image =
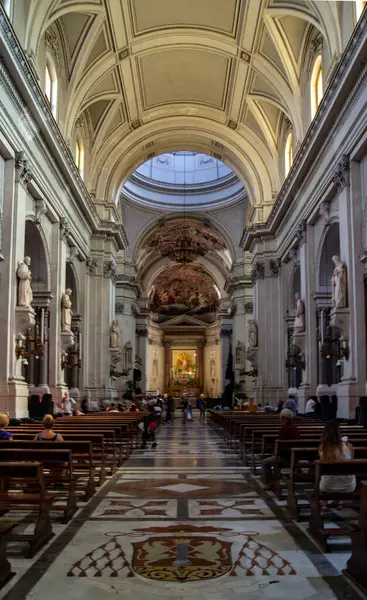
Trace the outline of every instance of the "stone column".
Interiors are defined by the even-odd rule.
[[[31,170],[23,152],[18,152],[14,160],[6,160],[4,167],[4,192],[3,219],[6,224],[3,231],[2,250],[0,260],[5,257],[2,266],[0,293],[0,321],[1,325],[3,354],[0,363],[0,403],[3,411],[8,412],[11,417],[28,417],[28,387],[22,375],[22,358],[17,359],[15,353],[16,346],[24,346],[24,337],[28,328],[34,325],[34,311],[23,307],[17,307],[17,298],[18,284],[16,274],[18,264],[24,257],[26,207],[27,187],[32,178]]]
[[[142,320],[138,319],[136,326],[136,352],[141,360],[142,364],[142,375],[141,386],[142,392],[145,393],[147,384],[147,370],[148,348],[148,326],[147,319]]]
[[[199,342],[197,348],[197,375],[199,382],[200,388],[200,392],[203,392],[204,386],[204,346],[202,342]]]
[[[70,396],[78,401],[80,397],[80,386],[79,376],[81,364],[80,361],[82,357],[80,352],[81,348],[80,344],[81,340],[81,326],[82,318],[80,314],[75,314],[72,318],[72,330],[74,334],[75,343],[74,346],[71,350],[71,375]]]
[[[284,326],[281,283],[279,275],[281,267],[279,259],[275,256],[255,263],[252,273],[254,288],[254,306],[255,318],[258,324],[258,375],[255,393],[256,400],[263,404],[267,402],[274,407],[278,400],[284,397],[286,386],[285,353]]]
[[[164,342],[165,352],[165,393],[169,392],[168,391],[171,374],[171,344],[168,342]]]
[[[221,317],[220,322],[220,329],[221,351],[221,365],[222,387],[222,393],[225,387],[229,382],[226,378],[226,372],[228,363],[229,351],[230,347],[232,344],[232,335],[233,331],[232,326],[232,319],[228,319],[228,317]],[[233,358],[233,369],[234,367],[234,356]],[[232,351],[233,354],[233,348]]]

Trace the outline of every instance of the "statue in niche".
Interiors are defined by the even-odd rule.
[[[67,332],[71,333],[72,313],[71,306],[72,308],[72,303],[70,298],[72,291],[69,287],[65,292],[62,297],[61,304],[61,328],[63,332]]]
[[[252,319],[250,319],[248,323],[248,335],[249,347],[252,348],[257,348],[258,342],[258,328],[256,320]]]
[[[110,334],[110,347],[113,348],[119,348],[120,346],[120,332],[119,327],[115,319],[112,322]]]
[[[333,255],[332,260],[335,266],[332,276],[331,280],[332,290],[332,304],[333,308],[345,308],[347,305],[347,268],[338,255]]]
[[[213,359],[211,359],[210,364],[210,375],[211,379],[215,379],[215,373],[216,369],[215,360]]]
[[[237,343],[236,352],[236,364],[242,364],[244,359],[244,351],[243,344],[240,344],[242,343],[238,341]]]
[[[294,322],[294,332],[296,333],[300,333],[305,331],[305,306],[300,294],[296,292],[295,296],[296,302],[296,312]]]
[[[18,263],[17,276],[19,280],[18,291],[18,306],[30,307],[33,299],[33,294],[31,286],[31,269],[30,271],[31,258],[27,255],[22,262]]]
[[[131,343],[130,341],[126,343],[124,347],[124,363],[125,367],[131,366],[132,364],[132,348]]]

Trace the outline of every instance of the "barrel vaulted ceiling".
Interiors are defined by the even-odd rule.
[[[91,137],[88,163],[92,166],[86,184],[96,199],[116,199],[121,184],[139,164],[163,152],[182,149],[205,152],[225,162],[235,170],[246,186],[250,202],[254,206],[270,207],[282,183],[279,167],[280,135],[285,122],[292,127],[296,146],[302,141],[309,122],[305,123],[301,99],[305,65],[305,48],[322,36],[331,66],[335,64],[344,48],[340,30],[341,14],[336,1],[237,0],[30,0],[25,39],[27,54],[37,57],[40,69],[45,44],[55,51],[60,72],[66,83],[61,99],[63,110],[58,121],[66,139],[71,141],[81,121]]]

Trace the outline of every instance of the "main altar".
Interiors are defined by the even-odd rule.
[[[197,349],[189,348],[186,349],[176,348],[171,350],[171,364],[168,388],[169,393],[173,396],[181,396],[185,393],[197,396],[200,392],[201,386],[198,374],[198,354]]]

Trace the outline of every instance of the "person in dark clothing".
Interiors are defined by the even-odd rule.
[[[274,475],[273,471],[277,465],[279,471],[283,468],[289,466],[289,458],[281,455],[277,457],[273,455],[273,456],[267,458],[262,461],[262,480],[265,485],[265,489],[272,489],[275,483],[273,480]],[[292,412],[288,409],[283,409],[280,414],[281,427],[280,425],[278,440],[294,440],[299,439],[299,431],[297,426],[293,422],[293,417]]]
[[[173,423],[173,418],[174,406],[173,399],[171,395],[170,394],[167,398],[167,406],[166,419],[166,423]]]
[[[182,415],[182,423],[185,424],[187,423],[188,409],[188,401],[187,399],[183,397],[180,404]]]
[[[155,438],[155,433],[157,425],[157,419],[159,418],[156,413],[153,406],[148,406],[148,415],[145,416],[143,422],[142,444],[141,448],[146,450],[147,446],[147,442],[151,442],[152,448],[156,448],[157,444]]]

